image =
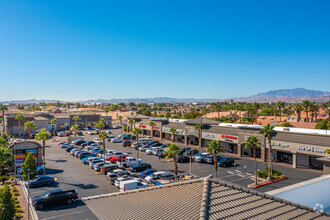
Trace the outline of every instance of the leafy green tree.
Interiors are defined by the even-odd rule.
[[[19,115],[16,115],[15,120],[18,120],[19,132],[19,139],[21,136],[21,122],[25,121],[25,117],[21,114],[17,114]]]
[[[132,135],[137,135],[136,136],[137,144],[137,162],[139,159],[139,134],[141,134],[141,129],[139,128],[134,128],[132,132]],[[132,136],[131,137],[131,144],[133,147],[132,140]]]
[[[55,126],[57,122],[57,120],[58,119],[54,118],[51,120],[51,124],[53,125],[53,135],[54,135],[53,139],[55,142],[55,138],[56,134],[55,132],[56,132]]]
[[[170,132],[172,135],[172,142],[176,141],[175,140],[175,134],[177,133],[177,129],[173,127],[171,129],[170,127]]]
[[[255,185],[257,185],[257,166],[256,153],[256,149],[261,147],[260,146],[258,139],[254,136],[249,136],[246,142],[245,148],[251,148],[253,152],[254,161],[255,175]]]
[[[199,152],[201,151],[202,145],[202,135],[203,125],[201,124],[196,124],[194,128],[194,130],[196,130],[198,134],[199,146]]]
[[[40,131],[36,136],[36,140],[38,141],[42,141],[42,146],[43,162],[43,175],[45,175],[45,166],[46,162],[45,153],[45,148],[46,140],[48,140],[52,137],[50,137],[50,133],[44,129]]]
[[[103,149],[103,158],[105,164],[105,153],[106,155],[105,150],[105,140],[110,137],[108,135],[107,133],[103,131],[103,132],[100,133],[99,136],[102,141]]]
[[[15,213],[15,201],[12,194],[9,186],[5,184],[3,188],[1,189],[0,190],[0,220],[9,220],[14,219]]]
[[[285,122],[280,125],[282,127],[295,127],[293,125],[288,122]]]
[[[1,175],[4,175],[5,173],[5,168],[8,168],[12,166],[13,164],[13,154],[11,149],[8,149],[7,145],[1,145],[0,148],[0,161]]]
[[[209,153],[213,155],[214,164],[215,172],[215,179],[217,176],[217,168],[218,170],[217,161],[217,157],[216,157],[218,153],[224,152],[223,147],[222,147],[220,142],[215,140],[212,140],[209,144],[207,148],[207,153]]]
[[[260,130],[260,132],[259,133],[266,137],[268,140],[269,148],[269,152],[270,168],[270,173],[269,180],[272,175],[273,170],[272,163],[272,149],[271,142],[273,137],[275,136],[276,132],[274,130],[274,126],[272,126],[269,124],[265,126]]]
[[[27,169],[30,169],[30,179],[34,179],[37,175],[37,171],[36,160],[32,154],[30,153],[28,153],[26,158],[23,164],[22,165],[23,174],[22,177],[25,181],[26,180],[28,179],[28,174]]]
[[[330,121],[328,121],[324,119],[322,120],[315,125],[315,129],[319,129],[330,130]]]
[[[31,137],[32,129],[36,129],[37,128],[34,122],[32,121],[27,121],[26,123],[25,121],[24,127],[25,125],[25,129],[23,130],[28,130],[29,141],[30,139],[31,141]]]
[[[77,132],[79,129],[79,125],[76,124],[72,126],[72,129],[74,133],[74,140],[76,140]]]
[[[180,155],[180,151],[179,150],[181,149],[179,145],[172,143],[168,145],[168,148],[165,153],[167,155],[165,159],[173,158],[174,169],[175,181],[176,183],[177,181],[178,169],[177,165],[177,161],[176,157]]]
[[[2,111],[3,121],[3,125],[4,129],[3,130],[5,134],[6,132],[5,127],[6,129],[5,124],[5,111],[9,110],[8,109],[7,106],[3,105],[0,106],[0,111]]]
[[[100,134],[102,130],[105,126],[104,122],[104,118],[103,120],[100,119],[96,126],[99,130],[99,132]]]

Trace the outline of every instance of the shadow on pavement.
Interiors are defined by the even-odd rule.
[[[67,160],[59,159],[60,160],[55,160],[49,159],[48,161],[60,162],[62,162],[60,163],[67,162]]]
[[[93,184],[75,184],[62,182],[58,182],[60,183],[73,186],[83,189],[94,189],[99,187]]]
[[[47,175],[54,174],[63,173],[64,172],[63,169],[55,169],[47,168],[46,166],[46,173]]]
[[[62,206],[50,207],[46,208],[42,210],[36,210],[39,212],[45,212],[57,210],[62,210],[74,208],[81,206],[86,206],[86,205],[83,201],[79,200],[76,200],[73,204],[69,205],[63,204]]]

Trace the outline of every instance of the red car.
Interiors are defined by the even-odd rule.
[[[126,159],[126,156],[115,156],[111,158],[108,160],[112,163],[116,163],[118,161],[122,162],[123,161]]]

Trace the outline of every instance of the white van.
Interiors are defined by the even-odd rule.
[[[149,186],[145,183],[141,182],[137,180],[128,180],[126,181],[120,182],[120,191],[135,190],[133,189],[145,188]]]

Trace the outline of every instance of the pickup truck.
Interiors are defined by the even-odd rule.
[[[41,210],[47,207],[65,204],[71,205],[77,198],[78,200],[78,192],[75,190],[71,190],[65,191],[62,189],[53,189],[55,190],[50,190],[43,194],[43,195],[35,197],[32,200],[32,204],[36,209]]]
[[[126,168],[134,165],[138,163],[137,159],[133,157],[126,157],[126,159],[122,162],[118,161],[117,164],[118,167],[122,167]],[[143,160],[139,159],[139,163],[140,162]]]

